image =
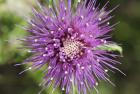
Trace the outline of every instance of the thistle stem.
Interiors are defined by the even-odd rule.
[[[74,83],[74,77],[72,75],[72,84],[73,94],[76,94],[76,91]]]

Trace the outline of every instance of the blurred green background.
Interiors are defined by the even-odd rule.
[[[26,66],[21,66],[15,67],[14,64],[22,62],[23,60],[29,56],[28,53],[22,51],[16,48],[21,47],[21,43],[20,42],[16,40],[16,38],[20,38],[26,35],[26,32],[17,26],[16,25],[16,24],[21,25],[25,25],[26,23],[23,19],[25,15],[29,15],[31,11],[32,6],[36,6],[35,0],[0,0],[0,94],[37,94],[41,89],[41,87],[39,87],[39,83],[40,83],[42,79],[40,78],[43,76],[42,71],[36,71],[38,72],[30,71],[26,72],[21,75],[18,75],[18,73],[24,70]],[[121,73],[117,72],[114,74],[109,74],[111,75],[111,79],[116,85],[116,87],[104,82],[101,82],[98,87],[100,94],[140,94],[140,0],[110,0],[111,9],[112,8],[120,3],[120,7],[113,12],[112,15],[116,15],[112,22],[120,21],[113,33],[113,36],[114,40],[121,44],[123,48],[123,56],[125,56],[119,60],[123,63],[118,67],[128,76],[124,77]],[[47,90],[41,93],[43,94],[50,94],[51,89],[46,89]],[[108,0],[97,0],[102,3],[100,4],[106,4],[104,3]],[[54,94],[62,94],[58,89]],[[48,0],[39,0],[45,2]],[[95,92],[92,93],[95,94]]]

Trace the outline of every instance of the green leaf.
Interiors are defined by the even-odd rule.
[[[54,0],[46,0],[46,2],[42,2],[42,3],[47,5],[49,7],[53,7],[53,4]]]
[[[53,0],[49,0],[49,5],[52,6],[53,6]]]
[[[72,0],[72,6],[73,10],[76,10],[78,3],[82,0]]]
[[[100,50],[113,51],[118,51],[121,55],[123,51],[122,47],[114,43],[110,44],[106,44],[98,46],[96,49]]]

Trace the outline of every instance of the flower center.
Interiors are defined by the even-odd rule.
[[[81,47],[84,45],[80,42],[75,40],[70,39],[63,42],[63,47],[60,48],[60,53],[62,57],[62,59],[69,59],[71,60],[77,57],[78,56],[79,56],[80,51],[81,53]],[[63,61],[64,61],[65,60],[63,60]]]

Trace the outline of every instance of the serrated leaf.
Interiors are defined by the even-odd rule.
[[[122,47],[114,43],[112,44],[106,44],[98,46],[96,49],[110,51],[118,51],[121,55],[123,51]]]

